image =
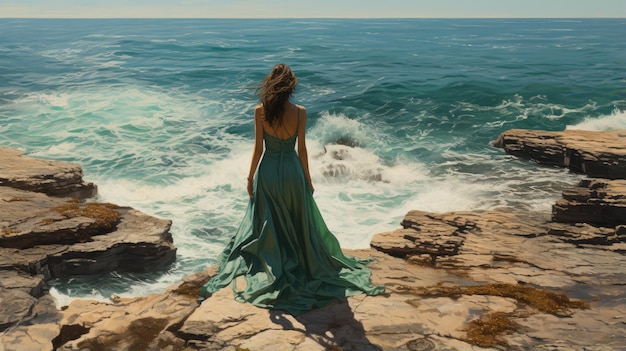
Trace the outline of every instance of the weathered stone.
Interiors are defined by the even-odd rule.
[[[625,241],[623,236],[618,235],[616,230],[612,228],[594,226],[584,223],[567,224],[557,223],[551,223],[550,226],[549,234],[559,236],[562,241],[577,244],[610,245],[614,243]]]
[[[47,279],[69,275],[82,274],[92,274],[119,269],[123,269],[135,271],[145,271],[161,268],[174,262],[176,252],[170,232],[171,221],[159,219],[129,208],[118,208],[120,215],[120,221],[115,231],[91,237],[87,240],[69,245],[59,244],[37,245],[22,250],[0,247],[0,267],[15,267],[34,274],[43,274]]]
[[[531,237],[545,235],[547,230],[546,219],[541,215],[525,216],[521,218],[510,210],[506,209],[478,212],[455,212],[440,214],[417,211],[409,211],[401,223],[404,228],[389,232],[374,235],[371,241],[371,247],[396,257],[404,257],[415,263],[426,262],[448,266],[450,261],[464,260],[467,265],[479,264],[485,264],[485,260],[491,260],[491,255],[485,256],[480,253],[489,251],[490,241],[484,242],[484,247],[472,248],[477,253],[471,253],[472,246],[465,245],[469,234],[489,237],[496,234],[501,234]],[[429,259],[424,261],[423,255],[428,255]]]
[[[61,314],[57,309],[53,298],[47,294],[32,303],[33,298],[23,294],[19,298],[11,299],[12,311],[19,311],[28,307],[28,313],[19,313],[19,319],[6,328],[0,329],[0,350],[7,351],[47,350],[54,350],[53,346],[55,337],[59,334],[60,328],[59,322],[61,318]],[[14,293],[20,290],[14,289],[13,293],[0,292],[0,301],[6,298],[14,297]],[[5,317],[4,311],[0,316]]]
[[[48,257],[49,267],[53,276],[58,276],[80,274],[92,274],[115,269],[122,269],[136,271],[147,271],[162,268],[174,262],[176,252],[170,231],[171,221],[152,217],[130,208],[119,208],[122,215],[116,230],[106,235],[93,236],[92,241],[72,245],[65,251]]]
[[[8,289],[18,289],[23,291],[36,298],[43,296],[44,292],[44,280],[42,275],[33,275],[15,270],[0,270],[0,287]]]
[[[29,316],[33,307],[37,303],[37,299],[32,296],[28,293],[20,289],[7,289],[0,286],[0,331],[3,331],[10,326],[22,321],[25,318]]]
[[[50,351],[55,350],[52,340],[59,334],[59,327],[57,323],[41,323],[39,324],[28,325],[15,327],[10,330],[4,332],[0,337],[1,341],[0,346],[2,346],[1,350],[6,351]]]
[[[0,147],[0,186],[6,186],[33,192],[41,192],[53,196],[58,196],[73,197],[81,199],[89,198],[95,196],[97,192],[97,187],[92,183],[84,182],[82,178],[83,174],[82,169],[79,165],[71,163],[59,161],[51,161],[34,158],[23,155],[20,151],[13,149],[4,147]]]
[[[79,203],[74,198],[60,197],[51,197],[45,194],[26,191],[0,186],[0,203],[2,207],[0,214],[0,247],[25,249],[38,245],[55,244],[70,244],[92,240],[92,236],[111,232],[119,220],[119,213],[115,215],[108,223],[102,209],[111,212],[115,211],[115,206],[109,204],[91,203]],[[88,217],[89,214],[81,214],[91,207],[101,211],[96,211]],[[72,215],[70,209],[75,209],[76,214]]]
[[[615,232],[617,237],[619,241],[626,241],[626,225],[621,225],[616,227],[616,231]]]
[[[371,247],[396,257],[404,257],[425,254],[429,255],[433,264],[435,263],[438,256],[447,256],[456,255],[464,240],[464,236],[458,227],[454,227],[443,223],[433,224],[433,220],[425,223],[421,223],[409,228],[399,229],[392,232],[377,234],[373,237],[370,243]]]
[[[541,163],[566,167],[576,172],[584,173],[592,177],[615,179],[626,179],[626,131],[622,130],[608,131],[597,131],[569,130],[554,132],[514,129],[503,132],[493,144],[497,147],[504,148],[507,153],[520,157],[533,159]]]
[[[172,335],[167,329],[177,329],[173,326],[185,319],[196,307],[195,298],[170,292],[163,294],[155,294],[144,297],[131,299],[120,299],[115,303],[105,303],[92,301],[74,300],[63,313],[65,317],[60,322],[60,326],[68,326],[65,330],[71,330],[72,326],[82,326],[82,330],[72,337],[65,337],[68,341],[59,345],[58,350],[147,350],[155,347],[156,340],[170,343],[169,346],[180,345],[181,339]],[[167,345],[156,345],[165,350]]]
[[[409,255],[416,254],[418,253],[414,242],[406,237],[405,233],[412,233],[415,231],[411,229],[405,230],[396,230],[391,232],[381,233],[374,235],[370,242],[370,246],[382,252],[384,252],[392,256],[403,258]]]
[[[603,226],[613,227],[620,224],[626,224],[626,180],[588,179],[582,179],[577,187],[565,190],[562,197],[553,207],[553,221],[557,222],[574,223],[578,223],[583,222]]]

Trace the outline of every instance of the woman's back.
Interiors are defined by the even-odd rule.
[[[281,118],[276,120],[270,124],[265,118],[263,121],[263,128],[265,133],[282,140],[285,140],[292,137],[297,134],[299,125],[299,116],[300,106],[288,102],[286,104]],[[258,105],[256,108],[263,114],[263,105]]]

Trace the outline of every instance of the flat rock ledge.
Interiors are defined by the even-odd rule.
[[[72,197],[80,199],[85,199],[93,197],[97,194],[97,186],[92,183],[83,181],[83,176],[82,169],[79,165],[67,162],[46,160],[24,156],[21,151],[5,147],[0,147],[0,186],[5,186],[28,191],[39,192],[52,196],[57,196]]]
[[[28,324],[40,329],[42,323],[60,320],[61,316],[48,292],[46,281],[53,278],[108,272],[116,270],[148,271],[166,267],[175,261],[176,252],[170,232],[171,221],[152,217],[130,208],[106,203],[81,201],[96,194],[97,186],[83,181],[81,166],[65,162],[45,161],[25,156],[19,151],[7,148],[0,148],[0,334],[0,350],[10,349],[5,338],[15,329]],[[52,349],[50,345],[46,349],[19,342],[16,349],[23,350]],[[34,338],[44,337],[35,333]]]
[[[493,143],[496,147],[503,148],[507,153],[516,156],[535,160],[540,163],[565,167],[575,172],[587,174],[591,177],[614,179],[624,179],[626,175],[626,130],[618,130],[601,132],[580,130],[568,130],[557,132],[513,129],[502,133]]]
[[[448,213],[408,212],[397,230],[374,235],[369,250],[346,250],[347,254],[375,259],[370,265],[373,284],[385,284],[387,293],[379,296],[357,295],[295,317],[278,311],[263,309],[234,301],[232,291],[226,287],[198,305],[196,301],[200,286],[215,274],[216,267],[210,267],[185,278],[162,293],[136,298],[113,298],[108,302],[77,300],[53,315],[42,314],[41,321],[15,324],[0,337],[6,350],[269,350],[510,350],[626,350],[626,293],[624,289],[626,256],[626,218],[619,215],[624,193],[619,175],[608,179],[585,179],[565,192],[551,213],[529,213],[509,208]],[[587,134],[588,139],[604,139],[605,134]],[[626,145],[622,143],[616,152],[622,152]],[[38,289],[24,284],[23,289]]]

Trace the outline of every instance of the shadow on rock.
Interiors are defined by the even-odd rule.
[[[300,332],[327,350],[347,350],[382,351],[382,348],[371,343],[365,335],[365,330],[361,322],[357,321],[348,302],[344,300],[331,303],[330,305],[295,316],[279,310],[270,310],[270,318],[273,323],[281,326],[284,330],[288,330]]]

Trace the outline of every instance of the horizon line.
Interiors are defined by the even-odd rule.
[[[0,16],[0,19],[264,19],[268,20],[283,19],[626,19],[626,17],[611,17],[607,16],[589,17],[554,17],[550,16],[542,17],[495,17],[485,16],[457,17],[408,17],[393,16],[385,17],[343,17],[339,16],[335,17],[330,16],[326,17],[242,17],[165,17],[108,17],[75,17],[71,16],[65,17],[9,17],[11,16],[4,17]]]

